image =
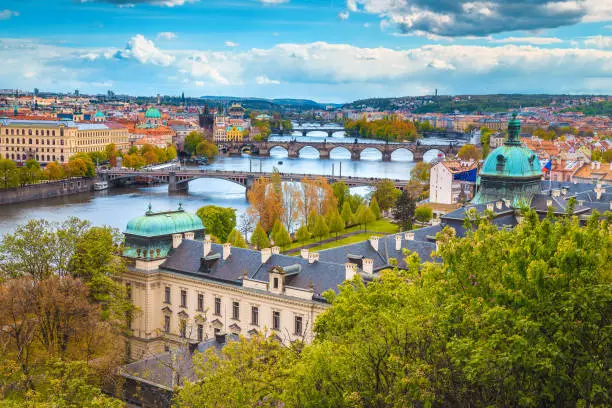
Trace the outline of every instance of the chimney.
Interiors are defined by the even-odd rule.
[[[226,333],[221,333],[221,332],[215,334],[215,341],[219,344],[225,344],[227,335]]]
[[[494,204],[492,203],[488,203],[487,206],[487,210],[489,211],[493,211],[494,209]]]
[[[373,272],[373,260],[368,258],[364,258],[363,260],[362,258],[362,268],[364,272],[368,274],[372,274]]]
[[[552,197],[560,197],[560,190],[558,189],[553,189],[552,192]]]
[[[204,244],[203,256],[205,257],[209,255],[211,251],[212,242],[210,239],[210,235],[206,235],[205,237]]]
[[[302,250],[301,248],[301,257],[306,260],[309,258],[309,250],[307,248],[303,248]]]
[[[179,247],[182,242],[183,237],[182,234],[173,234],[172,237],[172,247],[175,249]]]
[[[212,241],[212,238],[210,234],[206,234],[204,238],[205,241]]]
[[[375,251],[378,251],[379,237],[375,236],[371,236],[370,239],[370,243],[372,247]]]
[[[568,191],[567,187],[563,187],[561,190],[562,195],[565,196],[566,196]]]
[[[578,200],[578,205],[582,207],[584,204],[584,200]]]
[[[313,264],[315,261],[319,261],[319,253],[317,252],[312,252],[314,253],[309,253],[308,258],[308,260],[309,264]]]
[[[261,254],[261,263],[263,264],[267,262],[271,256],[272,252],[271,253],[271,248],[264,248],[260,250]]]
[[[280,247],[278,246],[274,246],[271,248],[272,254],[279,255],[280,253]]]
[[[595,168],[595,162],[591,162],[591,169],[594,170]]]
[[[594,190],[596,192],[596,196],[597,200],[600,200],[602,195],[605,191],[601,186],[597,186]]]
[[[435,225],[439,225],[441,223],[441,219],[439,218],[433,218],[431,221],[432,226]]]
[[[184,238],[188,240],[194,240],[195,235],[194,232],[185,232],[184,234]]]
[[[227,260],[227,259],[231,254],[231,245],[230,243],[227,243],[223,244],[223,260]]]
[[[402,239],[401,235],[396,235],[395,238],[395,249],[396,251],[400,251],[402,247]]]
[[[356,275],[357,271],[357,265],[353,263],[345,263],[345,279],[347,280],[351,280]]]
[[[610,207],[609,205],[611,212],[612,210],[612,199],[610,202]]]
[[[598,161],[597,163],[596,161],[596,169],[599,170],[601,165],[602,164]]]
[[[415,233],[413,232],[405,232],[404,235],[405,239],[408,240],[414,240],[415,238]]]
[[[497,210],[501,210],[503,206],[503,201],[498,201],[495,203],[496,205]]]
[[[553,205],[553,201],[549,199],[549,200],[546,201],[547,208],[552,206]]]
[[[509,199],[504,199],[504,204],[505,202],[506,207],[510,208],[511,207],[511,203]]]

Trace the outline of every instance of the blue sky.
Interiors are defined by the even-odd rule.
[[[612,93],[612,0],[271,0],[0,0],[0,61],[4,61],[0,74],[0,88],[40,89],[57,91],[106,92],[107,88],[119,93],[146,95],[162,94],[219,95],[310,98],[325,102],[342,102],[366,97],[432,94],[436,87],[443,94],[512,92],[549,93]]]

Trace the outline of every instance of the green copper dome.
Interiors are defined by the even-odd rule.
[[[99,118],[104,118],[105,116],[101,111],[97,111],[94,116],[94,117]]]
[[[185,212],[180,206],[178,211],[173,211],[158,213],[154,213],[149,209],[145,215],[133,219],[128,222],[125,234],[129,234],[144,237],[151,237],[164,236],[191,231],[197,231],[205,229],[201,220],[197,215]]]
[[[145,118],[150,119],[161,119],[161,114],[159,110],[155,108],[150,108],[146,111],[145,116]]]

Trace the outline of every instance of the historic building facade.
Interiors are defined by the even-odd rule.
[[[22,163],[29,159],[35,159],[41,163],[57,162],[66,163],[70,157],[78,153],[84,153],[104,150],[105,146],[111,143],[115,144],[119,150],[127,150],[129,146],[129,131],[123,126],[112,122],[102,123],[79,123],[71,121],[37,120],[22,120],[0,119],[0,155],[4,158],[11,159],[18,163]]]

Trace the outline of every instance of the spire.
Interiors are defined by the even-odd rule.
[[[517,113],[518,112],[514,111],[511,118],[508,123],[508,137],[504,145],[511,146],[518,146],[521,144],[519,136],[520,132],[520,128],[521,126],[520,121],[517,117]]]

